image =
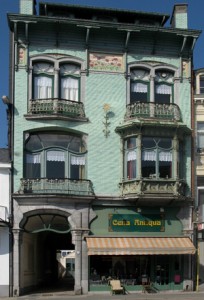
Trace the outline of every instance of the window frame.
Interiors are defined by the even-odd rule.
[[[46,178],[51,179],[51,177],[48,177],[47,170],[48,172],[47,165],[47,153],[50,151],[56,151],[63,152],[64,154],[64,177],[62,178],[58,178],[58,179],[62,179],[67,178],[72,179],[70,175],[71,173],[71,156],[73,155],[77,157],[83,157],[85,162],[84,167],[84,172],[83,170],[84,175],[83,178],[74,178],[74,180],[81,180],[86,179],[87,175],[87,151],[85,148],[84,151],[78,152],[72,151],[74,150],[69,149],[69,145],[67,148],[59,146],[44,146],[42,145],[41,149],[36,150],[34,151],[26,150],[26,145],[29,141],[29,139],[25,140],[24,151],[24,177],[27,178],[27,154],[32,155],[39,154],[40,156],[40,173],[39,177],[32,177],[35,179]],[[68,135],[79,138],[80,138],[82,142],[83,135],[77,135],[69,134],[68,132]],[[52,135],[52,132],[45,132],[48,134]],[[65,132],[61,132],[62,134],[66,134]],[[52,179],[57,179],[57,178],[53,177]],[[33,136],[36,133],[32,133]],[[38,132],[36,132],[37,136]],[[80,164],[79,167],[81,166]]]
[[[76,78],[79,78],[79,84],[78,101],[76,102],[84,102],[85,94],[85,78],[87,73],[86,70],[86,65],[85,61],[76,57],[67,56],[63,56],[63,58],[55,58],[51,55],[36,55],[30,58],[29,72],[28,89],[28,100],[33,99],[34,85],[34,72],[33,67],[35,63],[48,63],[53,64],[54,68],[53,77],[53,92],[52,94],[53,98],[60,99],[61,95],[60,86],[60,66],[67,64],[78,65],[80,69],[79,74]]]
[[[173,87],[172,88],[171,100],[170,104],[174,103],[176,98],[178,103],[178,95],[179,91],[178,86],[178,82],[174,79],[179,78],[179,69],[169,65],[166,65],[159,63],[155,66],[150,62],[146,62],[148,63],[130,63],[127,68],[127,102],[126,100],[127,105],[135,102],[131,102],[131,84],[133,81],[131,77],[131,72],[137,69],[143,69],[148,71],[149,73],[149,80],[144,80],[144,81],[140,79],[137,80],[141,82],[147,83],[149,84],[149,88],[148,92],[149,102],[154,103],[156,103],[155,98],[155,84],[162,83],[162,82]],[[172,83],[170,82],[164,81],[166,80],[160,81],[156,80],[156,75],[159,71],[163,72],[161,71],[172,73],[173,77],[172,78]]]

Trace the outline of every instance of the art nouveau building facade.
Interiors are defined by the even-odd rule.
[[[89,291],[109,291],[108,277],[120,277],[128,290],[140,291],[142,283],[151,281],[157,290],[174,290],[193,289],[193,269],[192,258],[194,254],[192,216],[192,189],[191,116],[192,112],[191,91],[192,51],[200,32],[187,28],[187,5],[175,5],[169,28],[165,25],[170,16],[162,14],[45,3],[39,3],[39,15],[35,11],[35,0],[20,0],[20,14],[8,14],[11,37],[11,97],[13,108],[13,164],[14,168],[13,185],[14,233],[13,266],[13,295],[22,294],[46,282],[56,283],[59,269],[56,263],[56,253],[63,249],[76,252],[72,268],[72,279],[69,283],[76,294],[85,294]],[[68,260],[66,275],[70,266]]]

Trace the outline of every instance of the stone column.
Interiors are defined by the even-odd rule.
[[[20,249],[22,234],[20,229],[13,229],[13,237],[14,241],[13,248],[13,296],[15,296],[15,297],[20,295]]]
[[[75,292],[76,295],[80,295],[82,292],[81,279],[82,281],[82,245],[81,234],[81,230],[74,230],[73,232],[75,243],[75,284],[74,288]]]
[[[82,294],[88,294],[88,280],[89,276],[88,259],[87,247],[86,242],[83,237],[83,239],[82,240],[82,282],[81,280],[82,288]],[[84,231],[83,235],[84,236],[82,237],[88,236],[88,231]]]

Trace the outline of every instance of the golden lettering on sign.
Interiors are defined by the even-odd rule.
[[[151,226],[149,227],[157,226],[161,226],[161,221],[157,220],[151,221],[153,220],[143,220],[135,219],[134,224],[134,225],[139,226]]]

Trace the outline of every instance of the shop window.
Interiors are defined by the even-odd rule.
[[[67,134],[59,133],[55,133],[43,132],[45,133],[30,134],[27,138],[25,144],[25,178],[49,178],[58,179],[62,178],[81,179],[85,179],[86,161],[86,147],[81,136],[76,136]]]

